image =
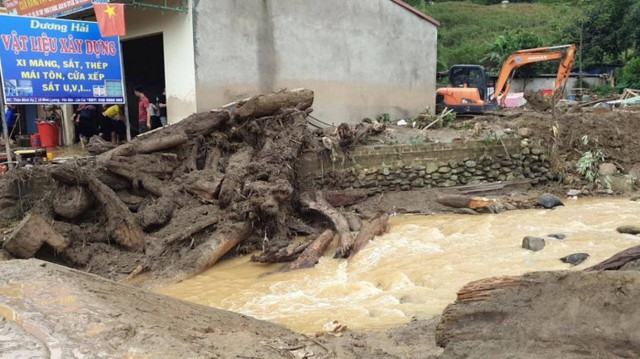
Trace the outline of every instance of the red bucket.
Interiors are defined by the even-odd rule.
[[[40,137],[42,147],[57,147],[59,144],[59,128],[55,125],[48,122],[40,121],[42,122],[38,122],[38,129]]]
[[[30,136],[30,139],[31,147],[36,148],[42,147],[40,135],[38,134],[34,134]]]

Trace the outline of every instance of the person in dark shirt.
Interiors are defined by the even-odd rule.
[[[166,94],[166,88],[161,95],[156,97],[156,105],[159,109],[160,113],[159,117],[163,127],[168,125],[167,124],[167,113]]]
[[[8,105],[7,108],[5,115],[7,126],[7,130],[10,137],[11,138],[15,138],[13,133],[13,129],[15,124],[15,107],[11,105]],[[2,123],[0,123],[0,130],[2,130]]]
[[[83,104],[78,107],[74,115],[74,119],[77,125],[80,140],[83,144],[87,144],[90,138],[98,133],[97,112],[97,108],[93,105],[85,105]]]

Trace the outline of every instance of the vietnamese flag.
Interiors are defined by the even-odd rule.
[[[99,26],[102,37],[125,36],[126,32],[124,10],[124,4],[97,3],[93,3],[97,21]]]

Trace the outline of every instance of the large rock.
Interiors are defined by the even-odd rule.
[[[635,191],[635,179],[630,175],[625,175],[616,174],[612,175],[606,176],[600,178],[602,183],[608,183],[611,190],[615,192],[628,193]]]
[[[524,248],[535,252],[536,251],[542,250],[545,246],[545,240],[542,238],[530,236],[525,236],[522,243],[522,248]]]
[[[640,234],[640,226],[632,225],[625,225],[618,227],[617,230],[619,233],[636,235]]]
[[[636,179],[636,180],[640,179],[640,164],[634,164],[629,171],[629,175]]]
[[[598,174],[601,176],[607,176],[615,174],[618,172],[617,167],[612,163],[603,163],[599,165]]]
[[[557,206],[564,206],[564,203],[557,197],[553,195],[546,193],[542,195],[541,195],[539,199],[538,200],[538,204],[544,208],[549,209],[553,208]]]
[[[559,259],[564,263],[567,263],[576,266],[580,264],[586,260],[589,256],[589,254],[585,253],[575,253],[568,256]]]
[[[524,127],[520,128],[517,131],[518,136],[522,137],[523,138],[527,138],[532,136],[532,130],[528,128]]]

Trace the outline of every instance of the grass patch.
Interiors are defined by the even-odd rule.
[[[543,41],[545,45],[559,45],[567,41],[563,34],[563,29],[570,24],[580,10],[577,5],[557,4],[510,4],[504,8],[500,5],[493,5],[489,6],[463,2],[442,2],[422,5],[418,5],[419,9],[439,20],[442,25],[439,29],[438,63],[439,71],[447,70],[452,64],[481,64],[480,60],[488,53],[488,43],[493,42],[496,36],[511,30],[521,29],[536,33]]]

